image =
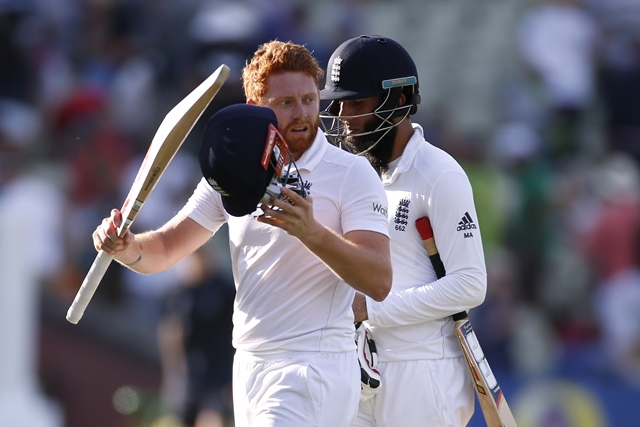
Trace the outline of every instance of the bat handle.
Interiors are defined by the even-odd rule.
[[[440,257],[437,247],[435,243],[433,231],[429,220],[427,217],[423,217],[416,220],[416,226],[420,235],[436,274],[437,278],[439,279],[445,276],[446,272],[444,265]],[[468,318],[467,311],[462,311],[464,312],[455,313],[452,317],[454,321],[463,320]]]
[[[82,317],[86,308],[93,296],[109,265],[113,261],[114,257],[101,250],[97,255],[80,288],[77,293],[76,296],[67,313],[66,319],[73,324],[77,324]]]

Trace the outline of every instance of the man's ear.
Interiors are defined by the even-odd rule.
[[[407,98],[405,94],[406,93],[402,93],[398,101],[398,107],[400,107],[404,106],[407,102]]]

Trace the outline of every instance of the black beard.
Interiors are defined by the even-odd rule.
[[[389,130],[378,131],[367,135],[361,136],[347,137],[345,140],[347,144],[358,152],[360,152],[372,145],[377,141],[379,142],[369,151],[363,155],[370,163],[376,171],[379,176],[388,171],[398,127],[394,127]],[[364,132],[371,132],[378,128],[382,123],[382,119],[375,117],[364,126]]]

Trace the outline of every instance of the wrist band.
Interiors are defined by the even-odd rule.
[[[129,267],[133,266],[137,264],[141,261],[143,257],[143,252],[141,247],[141,250],[139,256],[134,262],[127,264],[124,265],[128,267]]]

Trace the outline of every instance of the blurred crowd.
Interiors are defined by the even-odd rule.
[[[640,385],[639,275],[640,242],[640,2],[623,0],[546,0],[531,3],[516,24],[514,38],[519,67],[503,87],[503,120],[485,141],[467,141],[459,155],[467,158],[475,190],[490,272],[488,299],[476,314],[482,342],[497,344],[488,351],[505,365],[524,375],[542,375],[562,369]]]
[[[426,111],[424,124],[432,142],[454,155],[467,170],[474,189],[489,271],[489,290],[485,304],[471,313],[474,326],[493,367],[526,377],[549,374],[559,369],[574,369],[600,378],[640,385],[640,0],[530,0],[511,35],[518,66],[504,81],[499,96],[501,120],[488,132],[469,134],[458,129],[445,112]],[[19,310],[11,276],[36,289],[19,300],[25,307],[34,305],[40,292],[69,305],[95,257],[90,235],[110,208],[121,206],[162,116],[223,62],[231,67],[232,75],[203,117],[230,103],[244,102],[239,75],[246,59],[261,42],[277,38],[308,45],[324,67],[331,51],[344,39],[372,29],[360,27],[359,13],[374,1],[344,1],[331,34],[318,34],[309,23],[310,2],[290,0],[91,0],[0,0],[0,216],[2,271],[0,287],[0,318],[15,326],[19,322],[1,314]],[[176,345],[203,332],[192,323],[208,311],[193,301],[208,301],[225,318],[233,292],[204,290],[208,284],[229,290],[229,270],[222,241],[158,276],[139,276],[115,265],[109,270],[93,303],[148,329],[163,374],[162,399],[168,410],[184,415],[184,356],[175,353]],[[134,223],[134,232],[157,227],[183,205],[200,175],[195,155],[202,124],[196,126]],[[0,327],[0,366],[12,358],[4,353],[18,333]],[[214,355],[231,354],[223,334],[212,345]],[[21,268],[30,274],[12,276],[6,272]],[[221,384],[216,393],[223,393],[224,377],[210,380]],[[429,91],[429,81],[421,81],[421,91]],[[30,325],[25,332],[37,335],[36,325]],[[30,259],[27,265],[16,262],[20,256]],[[214,367],[227,366],[228,360],[216,361]],[[215,409],[225,398],[217,395]],[[219,256],[214,266],[211,251]],[[215,306],[223,298],[226,307]]]

